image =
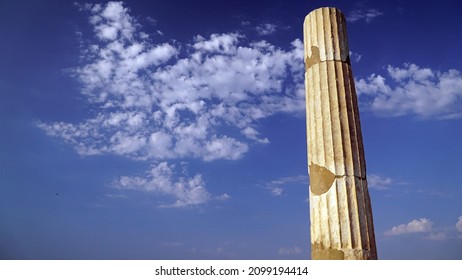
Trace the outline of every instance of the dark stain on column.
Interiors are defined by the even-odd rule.
[[[311,192],[316,195],[321,195],[325,193],[329,190],[333,183],[336,177],[331,171],[326,168],[325,167],[314,164],[310,164],[309,167],[310,180],[311,188]]]
[[[311,46],[311,56],[307,56],[305,59],[305,68],[306,70],[310,68],[313,65],[320,62],[320,52],[318,47],[316,46]]]

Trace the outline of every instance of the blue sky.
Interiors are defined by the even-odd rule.
[[[308,259],[310,255],[308,185],[303,75],[302,24],[306,14],[320,6],[336,6],[346,14],[352,63],[359,100],[379,259],[462,259],[462,187],[459,179],[462,154],[462,57],[458,54],[462,48],[460,11],[462,4],[456,1],[402,1],[159,1],[87,2],[48,1],[5,1],[0,4],[0,177],[0,259]]]

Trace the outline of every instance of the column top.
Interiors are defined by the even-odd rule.
[[[349,52],[346,27],[346,22],[344,14],[339,9],[331,7],[321,7],[311,12],[305,17],[304,26],[304,41],[306,68],[308,68],[312,65],[322,61],[327,61],[332,60],[350,63],[349,58]]]

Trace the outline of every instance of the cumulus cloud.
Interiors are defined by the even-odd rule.
[[[270,143],[258,130],[258,121],[279,113],[303,113],[304,108],[303,59],[303,43],[297,39],[285,50],[264,41],[249,42],[244,35],[235,32],[193,37],[192,43],[168,42],[153,43],[122,2],[109,2],[105,5],[87,4],[78,6],[89,14],[89,21],[93,28],[95,39],[82,47],[82,64],[72,69],[71,73],[81,84],[83,94],[96,113],[76,124],[62,121],[37,123],[45,132],[73,146],[80,155],[114,154],[154,163],[170,160],[197,158],[206,161],[240,159],[253,145]],[[183,179],[159,185],[153,176],[158,174],[165,181],[167,170],[163,173],[151,173],[149,178],[127,177],[119,182],[119,187],[147,190],[172,195],[178,199],[178,205],[196,204],[208,201],[202,178]],[[180,186],[184,189],[181,195],[164,186]],[[275,27],[266,26],[268,31]]]
[[[87,63],[74,69],[73,73],[83,86],[83,91],[89,102],[99,108],[97,115],[78,124],[59,122],[38,124],[49,134],[61,138],[74,146],[79,153],[84,155],[110,153],[136,158],[161,160],[171,158],[195,157],[208,161],[219,159],[238,159],[246,152],[252,143],[268,143],[269,139],[260,137],[257,128],[257,121],[281,112],[303,112],[303,47],[300,40],[295,40],[288,52],[264,41],[244,43],[240,42],[242,37],[239,33],[213,34],[208,38],[196,36],[193,44],[178,46],[168,43],[154,44],[139,37],[138,25],[121,2],[109,2],[106,6],[92,5],[87,7],[91,13],[91,22],[99,40],[84,50]],[[238,129],[241,135],[227,134],[230,130]],[[181,55],[179,49],[187,49]]]
[[[356,22],[361,20],[365,20],[366,22],[370,22],[377,17],[382,15],[384,14],[380,11],[376,9],[354,9],[345,19],[349,22]]]
[[[437,241],[451,240],[457,238],[462,238],[462,220],[462,216],[460,216],[455,226],[449,227],[434,227],[434,223],[430,220],[426,218],[416,219],[406,224],[402,224],[394,227],[390,230],[384,233],[385,236],[395,236],[411,234],[416,233],[425,233],[421,237],[426,240]]]
[[[407,63],[400,67],[394,67],[390,65],[386,68],[388,78],[375,73],[364,79],[360,79],[356,81],[357,90],[360,97],[372,111],[380,115],[393,117],[407,115],[414,115],[421,118],[450,119],[462,118],[462,74],[457,70],[453,69],[443,72],[421,67],[411,63]]]
[[[385,235],[390,236],[394,236],[406,234],[419,233],[430,232],[432,231],[433,223],[432,221],[426,218],[422,218],[420,219],[416,219],[406,224],[402,224],[397,226],[395,226],[390,230],[386,232],[385,231]]]
[[[458,223],[457,221],[456,226],[457,231],[462,232],[462,217],[461,215],[458,219]]]
[[[202,204],[214,199],[225,200],[230,197],[226,194],[215,197],[208,192],[205,187],[205,184],[200,173],[192,177],[179,176],[175,176],[174,171],[174,165],[170,165],[166,162],[162,162],[152,167],[146,176],[122,176],[116,180],[113,184],[114,187],[121,190],[136,190],[153,193],[161,195],[166,195],[175,198],[175,202],[171,204],[164,204],[163,207],[179,207],[192,206]]]

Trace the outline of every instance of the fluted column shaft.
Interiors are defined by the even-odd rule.
[[[345,17],[337,8],[320,8],[307,15],[304,22],[305,74],[308,154],[310,182],[310,210],[312,259],[377,259],[371,204],[367,184],[365,159],[356,93],[350,64]]]

